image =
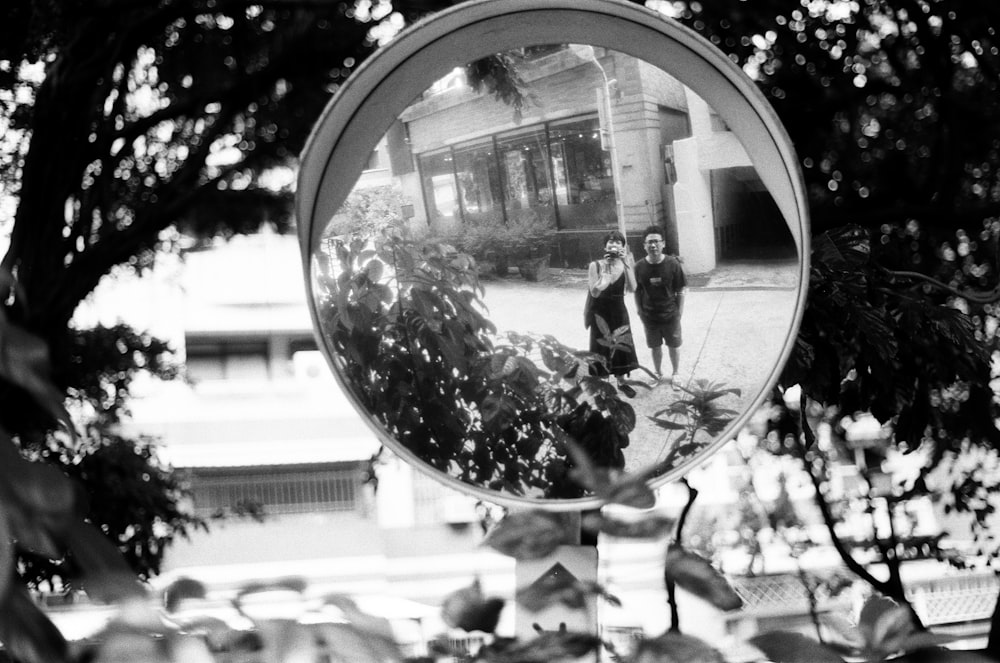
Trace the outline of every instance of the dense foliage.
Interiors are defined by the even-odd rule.
[[[474,260],[446,244],[416,243],[392,234],[332,241],[331,254],[323,257],[319,307],[323,331],[344,363],[343,369],[361,404],[385,426],[386,431],[428,464],[467,483],[510,494],[563,498],[582,497],[581,488],[568,479],[572,468],[563,439],[567,434],[580,442],[601,466],[623,468],[622,451],[635,424],[634,409],[619,398],[615,387],[596,375],[607,373],[600,356],[567,348],[550,336],[538,338],[513,333],[499,339],[484,306]]]

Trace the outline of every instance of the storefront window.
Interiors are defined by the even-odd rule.
[[[454,156],[462,210],[466,223],[493,218],[502,219],[502,211],[501,207],[502,195],[498,165],[492,142],[488,141],[455,149]]]
[[[540,220],[554,221],[553,204],[553,193],[548,170],[548,153],[544,130],[538,129],[528,132],[498,137],[497,142],[503,185],[504,200],[508,218],[515,218],[527,211],[534,211]]]
[[[424,197],[427,209],[428,222],[434,232],[441,234],[452,232],[457,228],[459,220],[459,200],[451,150],[419,156],[419,161]]]
[[[614,226],[616,222],[615,192],[610,153],[602,150],[598,117],[594,117],[551,124],[549,131],[555,198],[558,208],[560,227],[564,229]]]
[[[615,189],[609,152],[602,149],[598,117],[594,116],[550,123],[547,128],[541,126],[457,146],[452,149],[421,155],[419,161],[430,227],[437,233],[454,232],[460,223],[520,221],[529,218],[555,227],[557,209],[560,229],[613,227],[617,223]]]

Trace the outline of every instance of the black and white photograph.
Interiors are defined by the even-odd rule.
[[[1000,5],[942,0],[8,0],[0,27],[0,663],[532,663],[1000,662],[1000,343]]]

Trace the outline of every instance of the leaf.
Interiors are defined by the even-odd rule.
[[[658,471],[654,466],[633,474],[616,471],[612,472],[605,468],[596,467],[590,457],[579,444],[568,438],[563,439],[571,458],[576,466],[570,471],[570,476],[582,486],[606,503],[642,509],[652,508],[656,502],[656,495],[648,485],[648,481]]]
[[[863,642],[857,627],[843,616],[833,613],[827,613],[820,616],[821,624],[826,632],[824,639],[829,646],[844,654],[856,655],[863,647]]]
[[[485,544],[503,554],[519,560],[539,559],[547,556],[553,552],[561,545],[570,543],[575,539],[566,520],[558,514],[536,510],[514,512],[506,516],[489,531],[484,539]]]
[[[353,663],[385,663],[403,661],[404,657],[398,646],[391,639],[384,637],[374,637],[369,633],[351,624],[329,623],[322,623],[308,626],[308,631],[318,640],[326,644],[325,649],[333,655],[333,661],[349,661]],[[329,660],[325,656],[319,655],[304,660],[314,661]],[[281,661],[291,661],[286,658]]]
[[[371,282],[376,283],[381,280],[384,272],[384,265],[381,261],[375,260],[370,260],[365,266],[365,272],[368,278]]]
[[[562,630],[542,632],[538,637],[524,641],[502,640],[481,649],[477,660],[489,661],[489,663],[550,663],[554,661],[575,660],[596,651],[602,641],[594,634],[571,632]]]
[[[350,623],[353,627],[373,636],[390,640],[394,637],[391,624],[388,619],[366,613],[360,609],[351,597],[340,594],[333,594],[323,597],[324,604],[335,606]]]
[[[897,663],[995,663],[995,659],[989,658],[972,651],[958,650],[950,650],[943,648],[928,648],[910,653],[893,660]]]
[[[6,651],[15,659],[24,663],[51,663],[67,660],[67,644],[62,634],[37,606],[25,588],[13,582],[0,605],[0,639]]]
[[[75,520],[67,527],[67,545],[83,574],[84,589],[92,599],[105,602],[117,602],[132,598],[144,598],[146,593],[136,577],[125,561],[118,549],[95,527],[81,520]]]
[[[676,519],[669,516],[647,513],[643,513],[641,517],[630,519],[625,519],[614,517],[598,512],[591,512],[584,515],[582,524],[585,529],[602,533],[615,537],[624,538],[659,538],[668,535],[673,529],[676,523]]]
[[[799,633],[780,631],[772,631],[752,637],[748,642],[762,651],[766,656],[768,660],[774,663],[843,663],[843,659],[829,648]]]
[[[547,607],[558,603],[577,610],[585,608],[587,598],[592,596],[605,598],[611,605],[621,606],[620,600],[606,591],[600,584],[592,581],[581,581],[567,573],[552,573],[545,576],[525,587],[519,588],[516,593],[516,602],[530,611],[537,612]]]
[[[38,404],[56,420],[61,423],[72,436],[77,435],[71,419],[63,404],[64,394],[54,386],[50,378],[51,367],[48,346],[42,339],[16,326],[7,323],[5,319],[0,319],[0,377],[22,388],[30,394]]]
[[[671,545],[668,549],[664,566],[664,577],[667,582],[671,582],[710,603],[721,610],[734,610],[741,607],[743,602],[724,576],[720,573],[704,558],[677,545]]]
[[[610,337],[612,333],[608,324],[602,316],[595,314],[594,318],[600,332],[600,335],[602,339]]]
[[[858,629],[862,637],[863,644],[870,647],[878,640],[875,634],[876,626],[883,616],[891,613],[899,607],[896,602],[886,597],[878,595],[873,595],[866,599],[859,614],[858,623]]]
[[[868,643],[869,647],[872,651],[889,654],[907,650],[906,644],[909,639],[917,634],[916,625],[909,609],[903,606],[897,606],[892,609],[881,613],[876,620],[870,632]]]
[[[215,659],[208,645],[203,638],[195,635],[171,633],[167,640],[171,662],[195,663],[215,663]]]
[[[726,663],[721,653],[700,639],[679,633],[669,631],[655,638],[640,641],[630,661],[637,663]]]
[[[669,430],[684,430],[687,426],[686,424],[657,418],[652,416],[648,416],[649,419],[662,429]]]
[[[490,633],[494,632],[499,621],[500,614],[505,604],[504,599],[494,598],[486,598],[482,591],[480,582],[477,578],[470,586],[458,590],[447,596],[443,602],[441,611],[443,622],[454,628],[459,628],[466,631],[480,631]]]
[[[101,631],[98,635],[99,639],[96,645],[96,653],[90,658],[97,663],[128,663],[132,661],[141,661],[145,663],[171,663],[170,659],[158,639],[148,633],[129,627],[118,625],[114,625]]]
[[[864,228],[854,225],[848,225],[841,228],[830,230],[812,239],[812,253],[813,259],[833,269],[844,271],[853,269],[868,264],[870,257],[870,242],[868,234]]]
[[[174,581],[165,589],[163,594],[164,606],[167,612],[175,612],[183,601],[187,599],[204,599],[208,593],[205,586],[202,582],[190,578],[182,577]]]

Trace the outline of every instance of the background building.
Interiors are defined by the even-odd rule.
[[[194,511],[210,520],[210,527],[168,548],[157,587],[184,576],[199,579],[209,588],[209,597],[222,603],[246,584],[301,577],[315,594],[337,593],[367,599],[367,608],[415,628],[399,631],[411,653],[421,653],[428,640],[447,632],[437,612],[444,597],[479,577],[486,593],[512,600],[516,585],[514,561],[481,547],[484,506],[384,453],[376,462],[377,487],[368,480],[380,444],[338,388],[313,342],[296,239],[266,233],[234,239],[211,250],[188,252],[180,262],[162,264],[146,279],[116,279],[103,285],[80,314],[79,321],[112,323],[124,315],[137,327],[170,340],[186,363],[188,381],[144,385],[133,404],[132,429],[161,437],[160,455],[188,478]],[[717,557],[747,601],[746,609],[726,616],[695,597],[680,596],[685,632],[705,638],[739,658],[741,641],[776,624],[809,632],[811,623],[797,565],[822,573],[836,568],[840,560],[825,546],[793,560],[780,538],[764,536],[768,564],[749,577],[746,550],[734,541],[748,468],[730,444],[688,476],[700,491],[698,524],[692,523],[688,536],[730,551]],[[633,634],[657,635],[670,619],[662,582],[663,541],[637,542],[603,538],[599,547],[599,578],[624,606],[599,606],[603,636],[626,647]],[[930,560],[907,566],[908,582],[924,621],[976,637],[985,630],[998,587],[992,574],[961,574]],[[790,499],[808,505],[811,487],[788,466],[769,462],[756,469],[756,486],[776,488],[785,472]],[[662,505],[678,513],[687,495],[676,484],[661,491]],[[857,597],[848,593],[822,605],[824,610],[851,611]],[[856,467],[844,466],[833,479],[846,492],[856,480]],[[500,633],[513,634],[513,607],[504,610]],[[91,623],[56,618],[70,633]]]

